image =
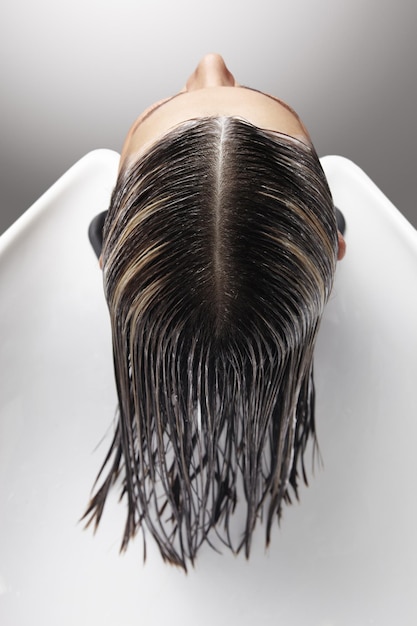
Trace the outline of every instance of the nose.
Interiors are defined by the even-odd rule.
[[[233,75],[229,70],[220,54],[211,53],[204,56],[200,61],[195,70],[189,78],[186,84],[186,90],[191,91],[207,87],[228,86],[234,86],[237,84]]]

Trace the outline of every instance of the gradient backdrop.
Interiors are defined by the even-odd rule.
[[[0,9],[0,175],[1,179],[0,234],[78,159],[93,149],[104,147],[119,150],[128,127],[141,110],[157,99],[178,91],[204,52],[221,52],[239,82],[272,93],[289,102],[299,113],[309,129],[320,156],[339,153],[357,163],[416,227],[417,211],[415,195],[417,131],[417,4],[415,0],[207,0],[1,0]]]

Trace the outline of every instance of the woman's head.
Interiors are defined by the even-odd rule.
[[[204,117],[238,117],[245,120],[261,129],[274,131],[299,140],[308,146],[312,146],[311,139],[307,129],[295,111],[287,104],[274,96],[240,85],[227,67],[222,57],[217,54],[207,54],[202,58],[182,89],[178,93],[157,102],[146,109],[133,123],[126,137],[121,151],[120,168],[136,162],[149,150],[151,146],[176,126],[193,119],[200,119]],[[345,250],[345,242],[339,233],[339,258],[343,257]]]
[[[239,116],[206,114],[179,122],[152,139],[134,144],[138,125],[127,141],[104,232],[103,263],[105,291],[111,317],[116,381],[119,399],[120,417],[112,450],[114,457],[107,480],[92,501],[90,511],[99,520],[108,489],[122,465],[128,509],[124,546],[143,522],[156,540],[165,559],[184,566],[193,559],[202,543],[217,534],[224,543],[237,550],[244,546],[248,556],[256,520],[264,512],[268,542],[272,521],[297,485],[307,440],[315,435],[312,363],[314,346],[323,310],[331,290],[338,253],[338,238],[333,200],[316,154],[307,135],[295,136],[275,128],[266,130]],[[244,517],[241,537],[230,537],[230,518],[238,500]]]
[[[177,93],[154,104],[145,110],[136,120],[129,131],[122,150],[121,161],[136,159],[152,144],[175,126],[191,119],[211,116],[224,117],[240,117],[260,128],[274,130],[298,138],[308,144],[312,143],[307,130],[293,109],[278,98],[238,84],[226,66],[220,55],[208,54],[201,60],[196,69],[187,81],[185,87]]]

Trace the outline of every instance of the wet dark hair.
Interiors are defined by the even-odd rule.
[[[282,504],[297,492],[300,475],[307,481],[303,458],[308,441],[315,441],[313,351],[322,314],[332,288],[338,247],[335,211],[329,187],[313,147],[286,135],[260,129],[240,119],[224,117],[191,120],[170,131],[139,160],[121,169],[104,228],[103,266],[104,284],[111,320],[119,413],[114,439],[100,474],[102,482],[93,496],[86,517],[99,524],[108,492],[121,470],[128,515],[122,545],[123,549],[140,528],[153,536],[164,559],[187,569],[203,543],[217,544],[219,540],[236,552],[243,548],[248,557],[256,522],[263,515],[268,544],[273,520],[281,516]],[[239,536],[233,527],[236,510],[244,520]]]

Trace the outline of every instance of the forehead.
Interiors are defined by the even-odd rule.
[[[244,87],[210,87],[193,91],[184,91],[147,109],[134,123],[127,137],[123,148],[122,157],[139,152],[161,137],[174,127],[185,121],[199,117],[222,116],[233,116],[240,117],[261,128],[278,131],[310,143],[310,139],[307,131],[297,114],[288,105],[273,97],[258,91]]]

